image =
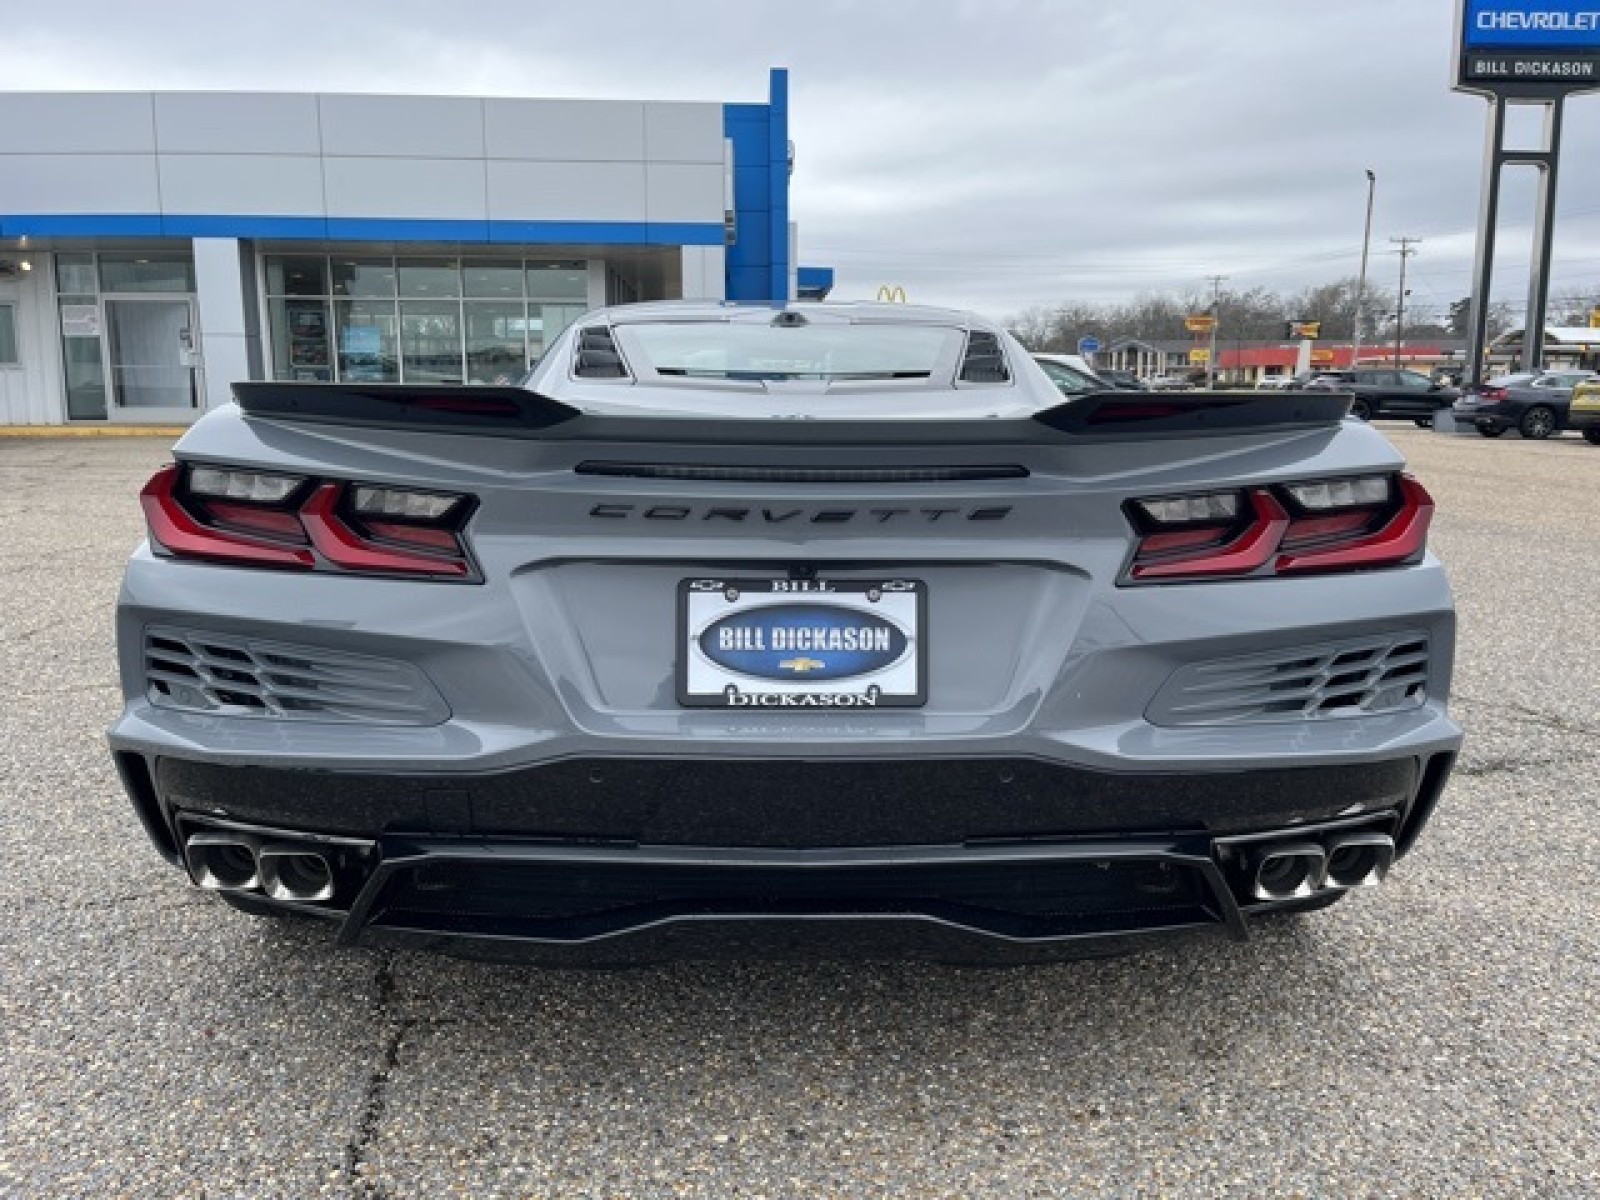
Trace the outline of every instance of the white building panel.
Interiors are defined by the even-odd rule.
[[[156,148],[151,94],[147,93],[0,93],[0,154],[25,154],[29,153],[78,154],[153,153]]]
[[[545,99],[486,99],[484,103],[487,154],[488,158],[566,161],[625,161],[642,159],[646,156],[645,105],[636,102]]]
[[[483,220],[488,216],[483,162],[476,160],[413,158],[328,158],[324,160],[325,195],[328,217],[356,217]]]
[[[721,105],[693,103],[649,103],[645,105],[645,156],[654,161],[722,163],[724,151],[723,109]]]
[[[50,255],[28,255],[35,269],[18,277],[0,280],[0,303],[13,306],[18,358],[16,365],[0,365],[0,425],[36,425],[63,423],[62,385],[58,361],[57,327]]]
[[[722,164],[652,163],[646,167],[647,194],[647,220],[654,222],[722,222],[724,214],[724,172]]]
[[[128,155],[17,154],[0,156],[0,212],[19,214],[151,214],[159,211],[156,164],[154,155]]]
[[[306,216],[323,215],[323,177],[320,158],[265,155],[162,155],[158,158],[162,208],[168,214]]]
[[[226,154],[318,155],[321,151],[316,95],[301,94],[221,93],[158,93],[154,95],[157,147],[163,154]]]
[[[345,95],[320,95],[319,99],[323,152],[330,156],[394,156],[428,158],[482,158],[484,151],[483,101],[467,98]]]
[[[725,296],[725,248],[721,246],[682,246],[680,250],[681,296],[686,299],[701,299],[722,300]]]
[[[498,220],[646,221],[647,217],[645,167],[643,163],[550,163],[492,160],[488,163],[489,217]]]

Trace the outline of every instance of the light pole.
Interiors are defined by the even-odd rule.
[[[1365,291],[1371,232],[1375,186],[1375,173],[1368,168],[1365,173],[1368,182],[1365,227],[1358,285],[1356,293],[1351,365],[1352,369],[1358,366],[1361,346]]]

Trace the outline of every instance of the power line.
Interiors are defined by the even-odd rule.
[[[1394,363],[1397,368],[1400,363],[1403,335],[1406,290],[1405,283],[1407,261],[1410,256],[1418,251],[1412,248],[1423,240],[1417,237],[1403,236],[1398,238],[1389,238],[1390,242],[1399,244],[1400,266],[1399,288],[1397,302],[1396,325],[1394,347]]]
[[[1229,277],[1219,274],[1209,276],[1213,291],[1212,316],[1206,375],[1207,390],[1211,390],[1214,384],[1217,350],[1218,328],[1220,321],[1220,306],[1221,284]]]

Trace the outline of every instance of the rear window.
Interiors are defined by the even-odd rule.
[[[785,326],[763,324],[699,322],[628,325],[627,331],[636,353],[642,353],[648,366],[660,375],[738,380],[927,378],[941,358],[955,355],[963,335],[959,329],[933,326],[825,323]]]

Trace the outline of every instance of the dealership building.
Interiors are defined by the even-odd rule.
[[[832,272],[794,267],[786,75],[772,70],[767,99],[757,104],[267,93],[0,93],[0,424],[185,423],[228,398],[233,380],[513,382],[581,312],[603,304],[676,297],[771,302],[827,292]]]

